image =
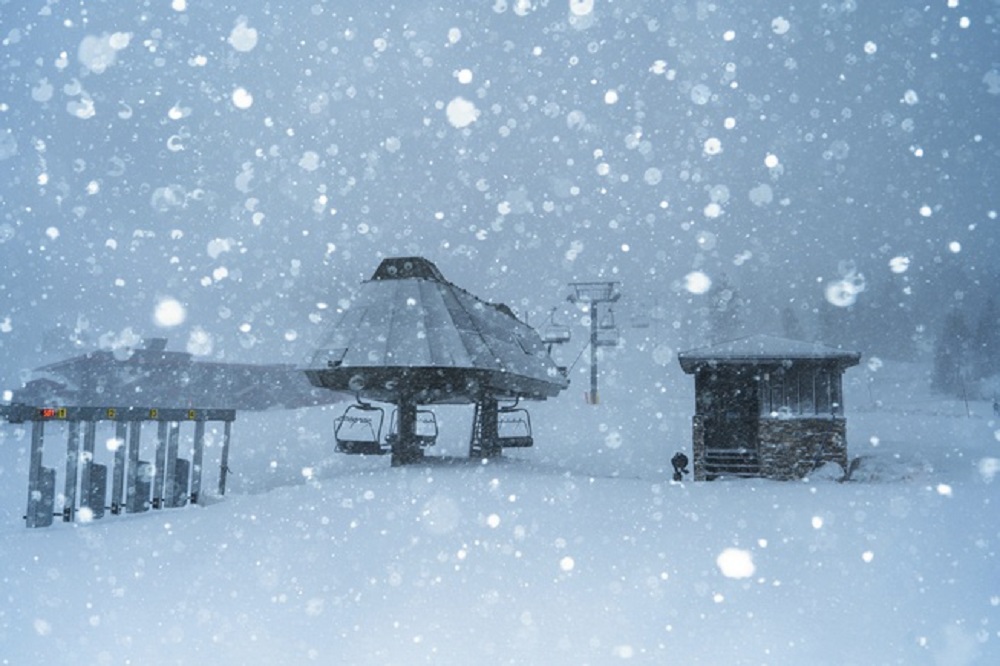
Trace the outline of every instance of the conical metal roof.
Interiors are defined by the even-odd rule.
[[[421,404],[474,402],[486,397],[541,399],[554,396],[569,384],[564,372],[553,363],[536,331],[518,319],[506,305],[488,303],[447,281],[433,263],[417,256],[385,259],[368,282],[363,283],[358,297],[329,331],[305,371],[313,385],[354,393],[372,400],[395,402],[403,393]]]

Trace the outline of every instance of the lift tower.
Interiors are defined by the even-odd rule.
[[[590,385],[590,391],[587,399],[589,404],[595,405],[599,403],[597,358],[597,348],[604,346],[618,346],[618,333],[613,323],[608,327],[600,328],[600,305],[617,302],[621,298],[620,283],[616,281],[605,282],[580,282],[568,284],[575,292],[568,297],[569,302],[587,304],[590,321],[590,348],[591,352]],[[601,335],[603,329],[614,334],[610,337]],[[608,316],[612,316],[609,305]]]

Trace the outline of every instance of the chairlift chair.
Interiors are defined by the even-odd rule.
[[[359,400],[356,404],[349,405],[344,413],[335,419],[334,433],[337,451],[345,454],[362,455],[380,455],[385,453],[389,450],[381,445],[381,434],[384,417],[384,409]]]
[[[498,408],[497,430],[498,442],[502,448],[527,448],[533,446],[533,440],[530,415],[526,409],[518,407],[518,400],[512,405]]]
[[[599,329],[609,330],[616,329],[616,322],[613,308],[608,307],[605,316],[599,319],[598,326]]]
[[[650,328],[651,323],[649,314],[644,313],[632,313],[630,320],[631,328],[642,329]]]
[[[438,426],[434,412],[428,409],[416,409],[416,442],[420,448],[435,446],[438,434]],[[397,411],[395,408],[391,413],[389,433],[386,438],[387,447],[391,447],[392,443],[398,438],[398,426]]]
[[[596,329],[596,346],[603,347],[616,347],[619,343],[620,333],[615,321],[613,309],[609,307],[604,317],[599,320]]]
[[[547,347],[548,351],[550,355],[554,345],[568,343],[571,339],[571,330],[568,326],[555,322],[555,316],[556,308],[552,308],[545,324],[539,332],[542,341]]]

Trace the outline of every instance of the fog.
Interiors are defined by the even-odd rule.
[[[426,461],[398,469],[384,458],[335,455],[333,422],[342,407],[239,412],[231,457],[210,426],[204,498],[182,509],[97,518],[93,511],[39,530],[25,528],[25,481],[29,512],[54,487],[53,510],[74,509],[77,470],[107,469],[125,442],[108,421],[78,459],[79,421],[51,423],[43,461],[41,430],[14,423],[0,428],[0,661],[66,662],[605,663],[634,658],[643,663],[998,663],[997,509],[1000,462],[1000,308],[997,304],[1000,171],[1000,0],[863,1],[493,0],[458,2],[0,0],[0,403],[10,402],[39,366],[100,349],[97,368],[167,350],[191,353],[200,371],[173,373],[195,420],[192,376],[219,379],[218,361],[283,365],[233,371],[241,409],[283,404],[276,377],[294,376],[385,256],[424,256],[450,281],[489,303],[505,303],[529,325],[574,333],[552,356],[569,369],[570,389],[533,408],[537,446],[486,461],[469,455],[472,414],[441,408],[442,438]],[[694,450],[695,384],[676,363],[680,351],[748,335],[778,335],[862,354],[844,381],[851,466],[827,465],[801,480],[669,481],[671,453]],[[617,282],[623,298],[601,312],[615,338],[599,350],[601,400],[586,400],[590,314],[567,297],[581,280]],[[166,420],[129,443],[130,471],[164,448]],[[169,457],[195,457],[177,422]],[[227,393],[208,381],[198,384],[207,395]]]
[[[632,344],[680,349],[698,342],[710,283],[739,293],[741,332],[781,332],[781,311],[791,306],[806,337],[821,337],[822,309],[894,305],[909,312],[906,326],[868,324],[926,351],[947,309],[959,304],[974,314],[996,283],[999,78],[996,62],[997,2],[865,3],[566,1],[522,0],[416,6],[412,4],[159,2],[1,3],[3,92],[0,96],[0,389],[15,389],[31,368],[78,351],[134,344],[135,338],[170,337],[172,347],[219,360],[298,362],[383,256],[422,255],[437,263],[447,278],[489,300],[506,302],[531,323],[539,324],[554,306],[564,318],[582,317],[565,306],[567,281],[618,280],[624,284],[620,315],[648,314],[656,325],[631,336]]]

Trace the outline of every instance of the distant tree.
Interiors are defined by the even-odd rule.
[[[917,307],[906,279],[890,279],[875,271],[875,277],[864,281],[864,288],[857,293],[853,303],[840,305],[823,298],[818,307],[818,339],[825,344],[860,351],[867,356],[876,356],[901,360],[913,360],[917,354],[916,335],[918,331]]]
[[[824,300],[819,307],[819,341],[825,344],[846,349],[864,349],[868,354],[868,347],[860,343],[859,337],[858,310],[858,303],[846,307],[834,305]]]
[[[956,395],[963,393],[965,380],[969,374],[971,335],[962,313],[957,309],[953,309],[946,316],[940,333],[935,341],[932,385],[935,389],[944,393]]]
[[[712,287],[709,292],[709,303],[707,315],[710,339],[714,343],[734,339],[740,336],[743,326],[742,314],[743,300],[736,289],[724,275]]]
[[[990,296],[987,300],[983,310],[980,315],[972,343],[972,359],[975,378],[980,379],[1000,375],[1000,315],[994,297]]]
[[[818,341],[831,346],[835,346],[841,342],[839,335],[841,308],[832,305],[823,300],[819,306],[818,330],[817,333]]]
[[[865,350],[867,354],[902,360],[912,360],[916,354],[914,335],[917,328],[912,299],[903,287],[906,282],[896,283],[878,274],[869,284],[858,305],[858,321],[857,340],[859,348]]]
[[[805,340],[805,334],[801,322],[795,309],[791,306],[786,306],[782,309],[781,316],[782,328],[784,337],[795,340]]]

